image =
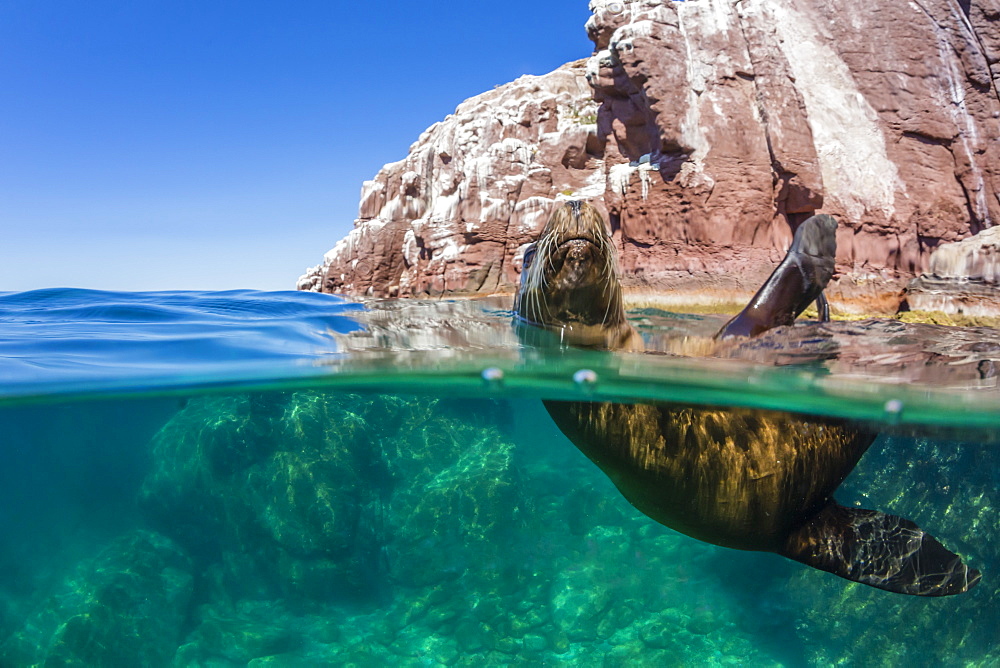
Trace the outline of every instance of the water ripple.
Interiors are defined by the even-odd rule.
[[[0,378],[8,395],[18,385],[146,376],[181,376],[211,372],[223,376],[229,371],[268,367],[275,374],[280,366],[337,352],[332,334],[345,334],[360,328],[351,316],[363,307],[333,296],[301,292],[262,292],[246,290],[219,292],[119,292],[60,288],[18,293],[0,293]]]

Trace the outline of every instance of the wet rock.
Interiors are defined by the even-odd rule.
[[[2,647],[2,665],[35,665],[50,656],[69,665],[263,666],[297,665],[428,665],[489,666],[572,663],[583,665],[753,665],[994,663],[996,588],[989,575],[1000,570],[994,500],[1000,481],[991,448],[893,437],[876,444],[838,495],[837,500],[910,516],[985,572],[980,587],[941,606],[864,588],[772,555],[717,549],[667,530],[635,512],[591,464],[568,445],[532,434],[515,440],[495,424],[504,411],[483,410],[488,420],[462,413],[464,404],[432,399],[302,392],[285,395],[194,398],[158,436],[142,503],[160,528],[178,530],[174,540],[147,531],[128,536],[78,568]],[[962,343],[976,354],[993,354],[997,346],[979,339]],[[333,585],[366,572],[349,597]],[[381,559],[373,570],[360,570],[363,554]],[[173,511],[201,509],[207,517],[170,516]],[[180,550],[187,545],[197,551],[195,564]],[[898,327],[881,335],[904,336],[909,328]],[[192,498],[184,499],[171,488],[171,479]],[[582,514],[571,531],[569,514]],[[193,535],[212,526],[212,537]],[[342,488],[343,499],[324,498]]]
[[[542,652],[548,649],[548,642],[545,637],[537,634],[526,634],[523,639],[523,646],[525,651],[535,653]]]
[[[567,634],[560,631],[555,631],[550,637],[552,652],[557,655],[564,654],[570,650],[571,644]]]
[[[603,588],[595,581],[583,581],[575,575],[565,575],[556,579],[553,585],[553,619],[559,629],[572,641],[589,640],[597,635],[597,626],[612,603],[610,592]]]
[[[639,632],[640,637],[648,647],[656,649],[673,649],[678,642],[677,637],[683,621],[682,615],[677,610],[665,610],[652,621],[642,626]]]
[[[254,660],[273,661],[274,657],[293,654],[305,644],[303,636],[294,626],[284,605],[278,602],[244,601],[231,608],[222,605],[204,606],[199,610],[196,629],[187,637],[187,643],[179,649],[173,665],[201,665],[214,659],[228,661],[235,665],[245,665]]]
[[[455,636],[459,645],[463,653],[472,653],[477,652],[484,648],[483,634],[483,630],[480,624],[475,624],[468,621],[457,626],[455,632]]]
[[[640,641],[632,640],[625,643],[616,644],[603,656],[602,667],[607,668],[624,668],[637,665],[657,665],[652,662],[663,657],[654,655]],[[668,662],[660,665],[670,665]]]
[[[301,665],[302,657],[296,654],[282,654],[256,658],[251,660],[246,663],[247,668],[292,668]]]
[[[718,629],[721,625],[712,612],[703,610],[697,610],[688,620],[686,626],[687,630],[694,634],[701,635],[706,635]]]
[[[383,441],[384,452],[397,484],[386,505],[387,559],[393,577],[414,586],[430,584],[463,576],[477,580],[497,578],[496,566],[504,563],[506,547],[521,541],[518,528],[532,522],[531,501],[523,492],[523,483],[513,457],[513,445],[494,428],[484,428],[476,423],[437,415],[435,403],[429,402],[415,407],[425,411],[412,414],[393,437]],[[436,568],[430,569],[413,555],[419,554],[434,562]]]
[[[202,586],[209,601],[278,600],[298,606],[337,603],[366,606],[398,602],[369,637],[394,648],[403,629],[412,628],[432,637],[451,638],[464,628],[466,650],[482,650],[492,628],[476,617],[495,623],[508,602],[496,594],[503,585],[524,582],[520,564],[509,563],[508,555],[533,525],[531,504],[510,444],[496,425],[501,414],[492,403],[475,404],[477,418],[469,418],[470,404],[428,399],[304,392],[245,397],[209,397],[193,400],[153,439],[154,467],[143,488],[141,503],[156,525],[190,547],[204,564]],[[182,655],[193,661],[212,654],[214,644],[229,643],[234,662],[284,654],[252,620],[222,609],[204,614]],[[533,629],[546,622],[542,611],[532,604],[516,621]],[[397,585],[409,594],[401,601],[393,595]],[[346,636],[337,643],[350,646]]]

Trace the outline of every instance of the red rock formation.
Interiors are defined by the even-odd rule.
[[[1000,227],[992,227],[962,241],[941,245],[931,254],[928,271],[909,284],[905,290],[907,307],[913,310],[934,311],[975,316],[1000,317]]]
[[[394,296],[486,293],[513,289],[518,276],[519,248],[532,240],[555,206],[555,199],[568,199],[569,194],[599,198],[604,192],[603,172],[594,154],[598,151],[594,121],[598,112],[585,76],[584,61],[569,64],[545,76],[527,76],[461,103],[456,112],[423,133],[404,160],[386,166],[363,186],[359,217],[352,232],[326,255],[324,263],[300,278],[299,288],[361,295]]]
[[[364,188],[359,218],[352,233],[300,280],[299,288],[374,295],[437,295],[512,291],[517,279],[519,253],[561,198],[587,198],[606,211],[620,249],[626,286],[690,301],[744,300],[780,258],[796,224],[816,211],[839,217],[838,279],[830,290],[835,309],[896,310],[904,284],[923,271],[937,245],[965,238],[1000,221],[1000,0],[924,0],[886,4],[857,0],[829,3],[812,0],[592,1],[587,30],[597,49],[585,66],[575,62],[543,77],[526,77],[470,100],[422,135],[405,160],[387,166]]]

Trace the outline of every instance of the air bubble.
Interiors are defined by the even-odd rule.
[[[587,369],[580,369],[573,374],[573,382],[577,385],[591,390],[596,384],[598,380],[598,376],[593,370]]]
[[[481,376],[484,382],[490,387],[497,387],[503,384],[504,377],[504,373],[502,369],[495,367],[490,367],[485,369],[481,372]]]
[[[889,422],[895,424],[900,420],[904,407],[903,401],[897,399],[893,399],[886,402],[884,406],[884,411]]]

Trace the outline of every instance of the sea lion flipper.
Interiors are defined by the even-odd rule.
[[[797,561],[851,580],[896,593],[927,596],[941,596],[962,593],[975,586],[981,578],[980,571],[966,567],[961,558],[909,520],[877,511],[843,507],[831,501],[824,509],[789,536],[782,554]]]
[[[830,321],[830,311],[829,304],[823,292],[821,292],[815,301],[817,308],[819,321],[825,323]]]
[[[821,214],[807,219],[798,228],[785,257],[744,309],[732,319],[715,335],[716,339],[738,336],[756,336],[774,327],[792,324],[796,318],[811,303],[820,299],[823,291],[833,276],[835,266],[837,221],[831,215]]]

